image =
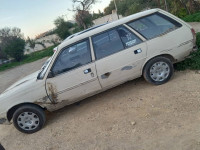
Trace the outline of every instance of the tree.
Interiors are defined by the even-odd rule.
[[[73,10],[70,11],[74,11],[76,13],[75,18],[77,22],[77,24],[81,27],[85,29],[92,24],[92,17],[90,13],[89,15],[89,10],[91,9],[92,5],[96,3],[98,1],[96,0],[72,0],[73,4]]]
[[[124,16],[130,15],[146,9],[160,7],[158,8],[164,9],[170,12],[179,17],[183,17],[189,14],[197,12],[200,10],[200,1],[194,0],[133,0],[115,0],[117,5],[118,11],[118,13]],[[109,6],[104,9],[104,14],[107,15],[112,13],[113,12],[111,11],[115,9],[113,0],[111,0]]]
[[[73,24],[69,22],[65,21],[66,20],[62,17],[58,17],[54,22],[55,26],[56,26],[55,33],[63,40],[72,34],[70,32],[69,29],[73,27]]]
[[[6,54],[8,54],[10,57],[15,58],[16,62],[17,61],[23,60],[22,59],[24,55],[25,40],[22,39],[17,37],[13,37],[9,42],[9,44],[8,44],[3,48]]]
[[[95,13],[93,12],[92,16],[92,20],[94,20],[100,18],[104,16],[103,11],[102,13],[99,9],[98,12],[99,13]]]
[[[77,23],[81,28],[86,29],[93,24],[92,21],[92,16],[88,11],[80,10],[79,10],[76,15],[75,18],[75,19]]]
[[[34,49],[36,44],[35,41],[35,40],[29,38],[31,37],[28,37],[26,42],[30,44],[28,45],[33,49]]]
[[[6,58],[9,56],[10,57],[15,58],[15,60],[19,61],[23,58],[24,52],[25,43],[23,35],[21,32],[21,29],[15,27],[13,28],[4,27],[6,28],[0,29],[0,42],[1,40],[0,47],[1,55],[3,55],[5,59]]]

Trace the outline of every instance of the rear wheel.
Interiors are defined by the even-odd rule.
[[[24,133],[28,133],[28,134],[37,132],[38,131],[44,126],[46,120],[45,113],[43,109],[37,106],[33,105],[26,105],[19,107],[15,112],[13,116],[13,121],[15,128]]]
[[[170,80],[174,72],[174,70],[172,62],[171,63],[170,59],[163,57],[158,57],[151,59],[145,66],[145,67],[143,71],[143,75],[146,81],[152,84],[159,85],[163,84]]]

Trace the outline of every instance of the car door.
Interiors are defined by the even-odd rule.
[[[109,88],[116,85],[126,81],[129,80],[133,79],[141,75],[141,68],[145,60],[146,56],[147,47],[145,42],[144,42],[132,32],[129,29],[122,25],[122,26],[117,27],[108,31],[101,33],[92,37],[93,44],[96,61],[97,73],[100,83],[103,88]]]
[[[57,57],[51,69],[51,73],[53,77],[49,78],[47,78],[46,83],[46,87],[47,93],[50,98],[54,103],[58,103],[61,102],[65,104],[69,104],[74,103],[74,102],[86,97],[97,91],[101,89],[99,82],[97,77],[95,64],[92,60],[91,56],[90,45],[89,39],[86,39],[72,45],[68,47],[63,49]]]

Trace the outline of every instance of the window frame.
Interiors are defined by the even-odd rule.
[[[125,24],[136,32],[148,41],[159,37],[163,35],[167,34],[180,28],[183,27],[183,24],[168,16],[160,12],[154,12],[154,13],[146,15],[147,16],[143,16],[139,18],[132,20],[126,23]],[[177,27],[173,29],[166,32],[160,34],[152,38],[149,38],[149,39],[146,37],[141,33],[135,29],[130,26],[129,23],[131,23],[139,20],[150,16],[155,15],[155,14],[164,19],[170,22],[171,23]],[[152,21],[150,22],[153,24],[154,24]]]
[[[128,28],[129,26],[127,25],[128,27],[127,26],[126,28],[126,23],[119,25],[109,29],[103,31],[98,33],[91,36],[91,40],[93,48],[94,55],[95,57],[95,61],[97,61],[113,55],[123,51],[131,48],[138,45],[143,43],[144,42],[145,42],[143,39],[136,34],[137,33],[139,33],[133,29],[135,32],[137,32],[135,33]],[[107,56],[103,57],[99,59],[97,59],[96,54],[94,43],[94,39],[93,39],[94,37],[104,33],[107,32],[111,31],[112,30],[116,30],[117,33],[123,46],[123,49],[117,52]],[[121,26],[125,27],[128,31],[135,35],[137,38],[141,40],[141,43],[139,43],[130,47],[125,47],[121,38],[117,30],[117,28],[119,28]]]
[[[92,55],[90,41],[89,37],[88,37],[86,38],[85,38],[70,44],[70,45],[65,46],[67,47],[63,47],[57,55],[56,58],[53,63],[49,72],[52,72],[52,76],[53,78],[69,72],[73,71],[89,64],[93,63]],[[89,42],[88,43],[89,48],[90,56],[91,61],[88,63],[83,65],[76,68],[70,69],[72,70],[65,71],[61,73],[57,74],[54,74],[53,71],[52,71],[58,59],[62,52],[70,47],[78,44],[79,43],[83,42],[85,41]]]

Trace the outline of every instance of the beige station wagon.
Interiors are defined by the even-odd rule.
[[[196,37],[194,30],[185,22],[173,15],[160,9],[153,9],[135,14],[113,22],[98,27],[83,33],[61,43],[54,54],[45,64],[40,71],[30,75],[19,81],[10,87],[0,95],[0,124],[9,124],[13,122],[15,127],[20,131],[26,133],[33,133],[41,129],[45,123],[45,110],[52,111],[73,103],[106,90],[130,80],[137,78],[143,75],[146,81],[155,85],[163,84],[170,80],[174,71],[173,64],[183,60],[194,50]]]

